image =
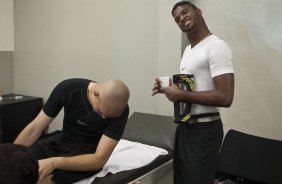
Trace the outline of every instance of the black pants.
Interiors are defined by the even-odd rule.
[[[187,124],[179,124],[176,130],[174,150],[174,158],[173,162],[174,166],[174,184],[212,184],[215,174],[218,155],[219,150],[222,142],[223,136],[223,128],[221,120],[218,120],[210,122],[205,123]]]
[[[90,153],[94,153],[95,152],[95,148],[91,145],[87,144],[82,144],[70,143],[62,141],[62,136],[59,132],[59,134],[55,134],[50,136],[46,136],[46,137],[39,140],[31,146],[31,149],[34,154],[38,160],[46,158],[54,157],[59,156],[66,157],[84,154]],[[91,176],[95,174],[101,170],[93,171],[70,171],[60,170],[56,169],[52,174],[53,174],[52,180],[57,184],[71,184],[76,182],[80,180]]]

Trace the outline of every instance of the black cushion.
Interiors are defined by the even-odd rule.
[[[129,118],[123,135],[122,138],[125,139],[132,141],[159,147],[165,149],[169,151],[173,151],[174,139],[176,127],[177,126],[173,121],[173,117],[146,113],[134,112]]]
[[[233,130],[230,130],[227,134],[224,140],[220,153],[218,168],[218,172],[229,175],[235,177],[240,177],[240,178],[256,182],[278,184],[282,184],[282,141],[265,138],[252,135]]]

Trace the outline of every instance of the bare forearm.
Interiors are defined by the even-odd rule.
[[[179,95],[179,101],[185,101],[197,104],[208,106],[227,107],[228,107],[232,104],[233,98],[227,96],[219,92],[215,91],[209,91],[205,92],[184,92]]]
[[[18,136],[14,142],[14,144],[20,144],[28,146],[32,145],[40,136],[41,134],[41,132],[36,130],[36,128],[35,130],[31,124],[29,124]]]
[[[54,163],[54,169],[68,170],[77,171],[90,171],[102,169],[106,162],[107,161],[94,154],[85,154],[83,155],[76,156],[70,157],[56,157],[52,158]]]
[[[29,124],[25,127],[25,128],[19,135],[14,142],[16,144],[20,144],[28,146],[32,145],[40,136],[45,128],[46,128],[53,119],[54,118],[52,118],[48,116],[41,110],[37,117]]]

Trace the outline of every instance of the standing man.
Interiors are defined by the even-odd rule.
[[[210,32],[202,16],[202,11],[193,4],[186,1],[182,1],[175,4],[172,10],[172,15],[179,28],[186,34],[190,44],[185,50],[180,65],[180,74],[193,74],[195,87],[193,92],[180,90],[177,85],[173,84],[164,89],[160,87],[160,82],[157,78],[155,82],[152,95],[159,93],[164,93],[171,102],[184,101],[188,103],[192,103],[190,120],[186,123],[178,125],[176,132],[174,155],[174,184],[212,184],[214,179],[216,168],[218,154],[223,137],[223,128],[218,107],[230,107],[232,103],[234,94],[234,75],[232,63],[232,53],[228,45],[222,40]]]
[[[54,88],[49,98],[45,104],[42,110],[38,115],[19,135],[16,139],[14,143],[29,146],[39,161],[39,166],[40,182],[45,183],[53,183],[60,184],[73,183],[87,177],[91,176],[101,170],[107,161],[122,135],[129,115],[129,109],[128,105],[129,93],[128,87],[120,80],[110,80],[103,83],[97,83],[87,79],[69,79],[61,82]],[[61,133],[44,138],[38,139],[42,133],[58,114],[63,107],[64,109],[64,115],[63,128]]]

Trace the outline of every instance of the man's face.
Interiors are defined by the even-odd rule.
[[[94,108],[93,106],[93,110],[98,114],[104,119],[109,118],[115,118],[119,116],[120,116],[121,113],[120,112],[116,112],[110,107],[112,106],[108,104],[101,101],[99,101],[95,106]]]
[[[199,14],[199,10],[194,8],[187,4],[179,6],[174,10],[173,15],[173,16],[180,29],[184,32],[188,32],[190,31],[196,26]]]
[[[96,113],[100,115],[103,119],[110,118],[111,118],[112,114],[110,108],[104,103],[100,101],[100,102],[95,105],[94,110]]]

